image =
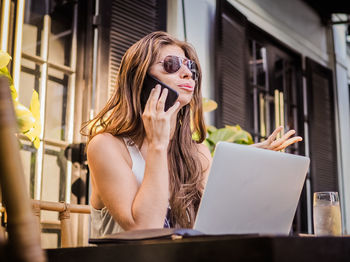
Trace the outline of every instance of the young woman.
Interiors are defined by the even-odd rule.
[[[196,52],[188,43],[177,40],[165,32],[154,32],[144,37],[127,50],[121,62],[117,78],[116,92],[97,116],[84,127],[89,127],[89,138],[87,148],[88,163],[91,172],[92,192],[90,201],[92,208],[92,237],[100,236],[126,230],[168,227],[192,227],[211,165],[211,156],[209,151],[202,143],[206,135],[202,111],[201,80],[201,70]],[[175,104],[165,112],[164,106],[167,95],[167,89],[162,90],[158,84],[152,90],[143,111],[140,100],[141,92],[146,74],[152,75],[178,92],[179,96]],[[275,150],[280,150],[302,139],[299,137],[288,138],[295,133],[291,130],[281,138],[276,140],[276,135],[282,130],[279,128],[265,141],[254,146]],[[198,132],[200,140],[192,141],[192,132]]]

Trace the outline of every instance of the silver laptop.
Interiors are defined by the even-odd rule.
[[[217,145],[207,183],[193,228],[207,234],[249,234],[253,233],[264,234],[285,235],[289,233],[310,162],[309,158],[300,156],[225,142],[221,142]]]

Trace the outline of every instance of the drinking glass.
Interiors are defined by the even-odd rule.
[[[340,236],[342,234],[341,215],[339,201],[339,197],[337,192],[315,192],[314,195],[313,209],[314,229],[315,235],[321,236],[324,235]]]

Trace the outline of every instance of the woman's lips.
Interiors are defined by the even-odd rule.
[[[193,91],[194,89],[194,87],[189,84],[182,84],[177,86],[184,90],[189,91]]]

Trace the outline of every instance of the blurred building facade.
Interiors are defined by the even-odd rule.
[[[32,198],[57,202],[88,203],[88,172],[82,155],[75,162],[65,156],[65,149],[73,143],[78,144],[87,140],[79,134],[81,123],[88,120],[100,110],[114,90],[117,70],[123,54],[130,45],[148,33],[157,30],[165,30],[180,39],[190,42],[197,50],[203,71],[203,96],[217,101],[219,106],[215,112],[206,115],[206,122],[221,127],[227,124],[238,124],[251,133],[257,142],[264,138],[277,126],[282,125],[287,129],[293,128],[304,138],[303,142],[289,148],[287,152],[309,156],[312,162],[293,225],[293,232],[312,233],[312,193],[318,191],[340,191],[344,230],[349,234],[350,226],[350,91],[350,58],[349,15],[350,11],[340,7],[336,10],[315,8],[313,1],[243,0],[84,0],[1,0],[1,49],[9,52],[13,59],[10,66],[20,102],[29,107],[32,89],[38,90],[41,107],[42,130],[40,147],[37,151],[28,140],[21,138],[22,147],[21,151],[29,193]],[[44,247],[58,247],[60,233],[56,225],[58,220],[57,213],[42,212]],[[78,235],[87,233],[88,219],[76,216],[74,230]],[[84,244],[84,238],[77,238],[77,244]]]

